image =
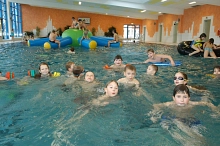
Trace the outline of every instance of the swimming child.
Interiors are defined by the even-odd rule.
[[[2,76],[2,72],[0,70],[0,81],[3,80],[9,80],[7,78]]]
[[[69,49],[67,53],[70,54],[75,54],[75,50],[74,47],[71,47],[70,50]]]
[[[204,58],[212,58],[216,59],[217,58],[213,50],[214,49],[216,49],[216,46],[214,44],[214,39],[212,38],[211,37],[207,43],[206,41],[203,45],[204,51]],[[209,54],[211,57],[208,57]]]
[[[79,46],[80,44],[81,46],[82,40],[87,39],[89,39],[88,34],[88,29],[84,29],[82,38],[81,38]]]
[[[202,45],[202,41],[206,38],[206,34],[204,33],[202,33],[198,39],[197,37],[197,39],[192,41],[191,45],[191,49],[192,47],[195,51],[189,54],[189,56],[191,56],[200,52],[200,51],[203,52],[202,48],[201,50]]]
[[[66,71],[67,69],[66,76],[69,77],[74,77],[73,70],[73,69],[75,65],[75,63],[70,61],[66,63]]]
[[[85,71],[83,67],[81,66],[75,66],[73,67],[73,71],[74,77],[75,77],[79,79],[84,75]]]
[[[216,66],[215,65],[213,74],[218,75],[220,75],[220,66]]]
[[[46,77],[51,77],[52,75],[50,72],[48,64],[44,62],[42,62],[39,66],[39,73],[35,75],[35,77],[33,78],[39,79],[43,77],[43,78]]]
[[[152,64],[148,66],[146,74],[147,73],[149,75],[150,75],[154,76],[157,72],[158,71],[158,67],[159,66],[155,65]]]
[[[152,62],[151,63],[161,62],[165,62],[166,57],[168,59],[169,59],[170,62],[172,66],[175,66],[175,63],[171,56],[167,55],[159,54],[155,54],[154,50],[152,49],[148,49],[147,52],[149,59],[148,58],[145,62],[144,60],[144,63]]]
[[[108,47],[110,47],[110,44],[113,43],[118,43],[119,42],[119,38],[117,33],[116,30],[113,29],[112,31],[114,39],[109,41],[108,42]]]
[[[135,66],[128,64],[130,65],[126,65],[124,69],[124,74],[125,78],[122,78],[117,81],[119,84],[119,85],[122,84],[127,87],[135,87],[135,89],[138,89],[139,88],[139,84],[140,84],[138,80],[136,78],[135,80],[136,70]]]
[[[96,99],[92,100],[92,102],[91,103],[96,106],[104,106],[108,104],[109,104],[109,100],[114,97],[117,96],[118,92],[118,83],[115,81],[113,80],[107,83],[105,89],[104,87],[105,93],[105,95],[101,96]]]
[[[124,63],[123,65],[123,60],[121,56],[122,55],[116,55],[114,59],[114,64],[109,67],[106,68],[106,65],[105,68],[106,69],[117,69],[115,70],[120,69],[124,69],[126,65]]]
[[[160,125],[161,125],[163,129],[167,130],[169,134],[183,145],[201,145],[205,144],[205,142],[204,138],[200,132],[199,133],[198,128],[203,128],[200,121],[195,118],[193,107],[197,105],[203,106],[207,106],[213,111],[219,114],[218,108],[213,105],[212,103],[206,102],[196,102],[190,101],[190,95],[189,90],[187,86],[183,84],[180,84],[175,87],[173,91],[173,101],[169,102],[161,103],[157,104],[153,104],[154,110],[148,113],[149,116],[153,123],[157,122],[160,117],[161,121]],[[165,110],[173,110],[167,115],[166,116],[167,111]],[[176,135],[177,133],[181,133],[181,136],[180,134]]]

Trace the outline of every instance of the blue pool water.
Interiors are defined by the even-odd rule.
[[[220,83],[218,79],[213,79],[204,75],[213,73],[213,67],[220,64],[220,59],[207,59],[184,56],[180,56],[177,51],[175,46],[135,43],[137,44],[127,44],[120,48],[104,48],[100,47],[95,50],[89,50],[81,48],[76,48],[76,54],[67,54],[69,47],[53,50],[45,50],[41,47],[33,47],[29,48],[21,43],[14,44],[9,44],[1,45],[0,50],[0,69],[4,75],[7,71],[14,72],[16,77],[14,80],[0,82],[0,145],[5,146],[66,146],[122,146],[126,145],[130,146],[139,145],[147,146],[162,145],[202,145],[197,141],[201,141],[203,145],[208,145],[217,146],[220,142],[220,134],[219,115],[212,111],[207,107],[199,106],[190,111],[190,115],[194,120],[190,122],[182,119],[189,129],[178,127],[169,109],[164,109],[162,115],[167,118],[161,118],[158,122],[154,123],[150,120],[151,116],[149,113],[153,108],[152,103],[148,100],[152,96],[154,103],[168,102],[172,100],[173,82],[173,77],[177,71],[181,71],[187,73],[189,80],[188,85],[199,85],[207,88],[207,92],[195,92],[191,93],[191,100],[200,101],[202,97],[207,99],[217,107],[220,102],[220,93],[219,89]],[[78,65],[82,65],[86,69],[94,72],[97,80],[101,83],[97,90],[102,89],[107,82],[112,79],[117,80],[123,77],[123,72],[107,71],[101,68],[106,64],[110,65],[113,64],[114,57],[118,54],[122,56],[125,64],[133,62],[142,62],[147,59],[146,50],[152,47],[159,54],[168,54],[172,56],[174,60],[182,61],[182,65],[177,67],[160,66],[156,77],[150,77],[145,74],[148,64],[136,64],[137,72],[136,78],[141,82],[141,88],[145,94],[135,94],[136,91],[119,88],[119,94],[118,98],[112,100],[109,105],[101,107],[82,107],[83,105],[74,101],[74,99],[89,96],[97,97],[103,94],[99,92],[91,93],[85,93],[82,88],[76,87],[72,92],[71,88],[61,87],[65,80],[63,77],[40,80],[32,79],[28,85],[18,85],[17,81],[27,75],[27,71],[33,69],[38,71],[39,62],[48,62],[51,72],[56,71],[65,74],[65,64],[69,61],[73,61]]]

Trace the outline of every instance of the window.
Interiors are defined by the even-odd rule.
[[[129,39],[139,39],[140,31],[140,25],[124,25],[124,38]]]

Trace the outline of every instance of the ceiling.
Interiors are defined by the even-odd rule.
[[[79,1],[75,0],[8,0],[6,1],[14,2],[22,4],[28,4],[32,6],[46,7],[50,8],[54,8],[70,10],[88,12],[101,14],[125,17],[141,19],[158,19],[158,16],[163,14],[164,13],[180,15],[182,15],[185,8],[186,9],[191,8],[192,6],[209,4],[212,5],[216,5],[220,6],[220,0],[168,0],[164,2],[161,2],[161,0],[80,0],[81,4],[82,5],[79,5]],[[196,1],[196,3],[190,5],[189,2],[193,2],[191,1]],[[144,12],[140,12],[144,10],[147,10]]]

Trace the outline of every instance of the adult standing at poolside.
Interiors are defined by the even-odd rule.
[[[49,41],[53,43],[57,43],[60,49],[60,41],[56,39],[57,35],[55,30],[52,30],[52,31],[49,36]]]

